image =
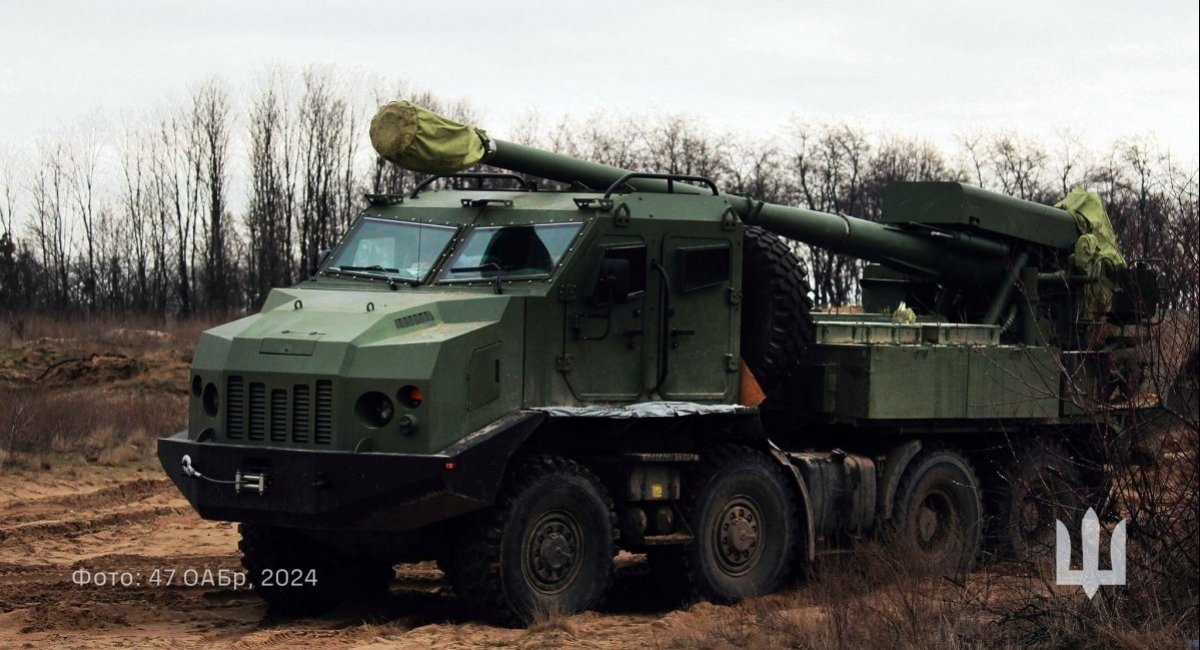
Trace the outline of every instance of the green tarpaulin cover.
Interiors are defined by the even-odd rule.
[[[381,157],[411,171],[428,174],[447,174],[462,171],[480,162],[485,154],[486,133],[479,129],[449,120],[411,102],[401,100],[382,105],[372,120],[369,131],[372,144]]]
[[[1071,213],[1076,219],[1081,235],[1076,242],[1071,260],[1078,270],[1100,281],[1088,286],[1084,308],[1096,313],[1107,311],[1111,302],[1113,272],[1126,269],[1127,264],[1116,243],[1116,237],[1109,218],[1098,195],[1077,187],[1055,206]]]

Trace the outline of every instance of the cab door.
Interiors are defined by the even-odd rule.
[[[657,274],[666,278],[660,291],[668,292],[663,301],[665,322],[661,334],[660,362],[665,373],[659,393],[664,399],[709,401],[730,398],[738,371],[735,320],[740,312],[736,308],[733,243],[730,239],[670,235],[662,241],[662,268],[656,268]]]
[[[625,402],[637,400],[645,390],[645,367],[647,248],[645,240],[638,236],[622,235],[605,235],[600,237],[592,263],[584,265],[570,283],[574,293],[565,310],[564,353],[559,359],[559,370],[573,396],[581,402]]]

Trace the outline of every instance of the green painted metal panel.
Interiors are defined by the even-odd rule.
[[[981,189],[967,184],[952,182],[896,182],[885,189],[882,222],[892,224],[916,223],[961,228],[970,228],[1064,249],[1072,247],[1080,234],[1074,217],[1064,210]]]
[[[880,345],[871,347],[868,372],[869,382],[866,413],[860,417],[867,419],[911,419],[960,418],[967,417],[965,387],[971,350],[967,347]]]
[[[943,344],[878,342],[852,342],[816,345],[805,357],[805,394],[797,396],[812,412],[825,414],[840,422],[927,420],[1016,419],[1052,419],[1058,416],[1060,372],[1053,349],[991,344]],[[933,324],[933,331],[950,332],[949,340],[967,333]],[[877,323],[870,330],[877,335],[889,325]],[[914,326],[892,326],[900,332],[909,332]]]
[[[473,410],[500,397],[502,374],[501,353],[502,347],[500,343],[495,343],[476,350],[472,355],[468,367],[468,375],[467,379],[468,389],[467,408]]]
[[[666,330],[664,343],[668,349],[668,373],[661,391],[664,398],[682,400],[723,400],[730,394],[736,379],[738,366],[729,364],[735,353],[733,345],[738,330],[731,321],[730,295],[734,288],[732,235],[740,236],[740,232],[723,233],[709,223],[708,228],[700,225],[689,228],[691,232],[709,230],[717,237],[681,236],[677,230],[665,239],[662,252],[663,268],[670,279],[672,313]],[[701,271],[695,269],[702,265],[712,267]]]
[[[967,386],[967,416],[973,418],[1052,418],[1058,416],[1060,391],[1060,372],[1055,352],[1043,347],[999,346],[974,349],[970,357],[970,371]]]

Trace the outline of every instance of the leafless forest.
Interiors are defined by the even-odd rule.
[[[420,179],[374,157],[365,136],[375,105],[399,96],[409,97],[465,121],[475,121],[480,109],[465,102],[448,102],[400,84],[362,88],[330,69],[312,68],[302,72],[266,71],[252,88],[238,93],[220,79],[203,82],[188,97],[161,105],[138,117],[111,121],[97,115],[22,147],[0,151],[0,310],[11,313],[33,310],[74,317],[102,314],[203,315],[255,309],[271,286],[290,285],[311,272],[322,251],[333,244],[360,208],[364,192],[401,192]],[[878,220],[883,187],[896,180],[961,180],[1035,201],[1054,203],[1073,187],[1083,185],[1102,195],[1129,258],[1160,260],[1164,269],[1195,267],[1197,232],[1197,172],[1194,160],[1183,164],[1171,154],[1169,144],[1133,134],[1102,149],[1088,148],[1077,133],[1063,130],[1054,142],[1042,142],[1011,131],[960,133],[953,151],[897,133],[873,133],[853,124],[791,122],[774,133],[736,133],[713,130],[695,118],[678,115],[646,117],[598,113],[589,116],[548,119],[532,115],[507,135],[514,140],[626,168],[710,176],[728,191],[748,193],[766,200]],[[819,250],[802,250],[812,272],[816,303],[827,306],[855,302],[859,261]],[[1169,277],[1172,305],[1194,304],[1195,278]]]

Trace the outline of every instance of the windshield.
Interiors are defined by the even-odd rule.
[[[440,274],[439,281],[448,282],[489,279],[500,277],[513,279],[543,277],[551,274],[582,225],[579,221],[571,223],[478,227],[473,230]]]
[[[327,267],[326,271],[385,276],[420,281],[427,275],[456,232],[454,227],[410,223],[371,218],[363,218],[355,225]]]

